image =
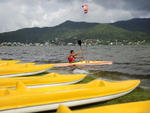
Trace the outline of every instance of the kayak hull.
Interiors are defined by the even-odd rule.
[[[1,78],[14,77],[25,76],[33,75],[42,73],[48,71],[48,69],[44,70],[42,70],[33,72],[21,73],[16,74],[4,75],[0,75],[0,79]]]
[[[44,87],[55,86],[64,85],[68,85],[72,84],[77,83],[83,80],[84,78],[81,79],[69,82],[58,83],[50,84],[39,85],[29,86],[26,87],[30,88],[37,88]]]
[[[134,102],[126,103],[111,105],[104,106],[92,108],[85,109],[79,110],[73,110],[73,111],[68,108],[67,106],[62,105],[61,104],[58,108],[56,113],[100,113],[98,112],[103,113],[111,113],[109,112],[114,113],[149,113],[150,111],[150,100],[145,100],[147,101],[142,101]]]
[[[110,65],[114,62],[110,61],[79,61],[81,62],[69,63],[64,63],[54,64],[54,67],[61,67],[74,66],[88,65]]]
[[[1,78],[0,81],[0,88],[14,88],[16,87],[16,83],[19,81],[23,83],[29,88],[35,88],[46,87],[53,86],[62,85],[66,85],[76,83],[82,80],[86,77],[86,74],[78,74],[66,75],[55,73],[52,73],[48,74],[40,76],[35,76],[25,77],[21,77],[5,78]]]
[[[24,84],[18,85],[17,89],[9,90],[1,92],[0,101],[1,105],[0,106],[0,112],[3,113],[8,113],[13,112],[17,113],[22,112],[20,113],[35,112],[48,110],[52,110],[57,108],[59,104],[63,104],[69,106],[75,106],[104,101],[114,99],[129,93],[133,90],[139,85],[140,81],[138,80],[133,80],[117,82],[111,82],[101,80],[97,80],[84,84],[79,84],[71,85],[57,86],[42,88],[35,88],[31,90],[22,85]],[[17,99],[19,101],[14,101]]]
[[[84,105],[92,103],[101,102],[117,98],[127,94],[131,92],[131,91],[134,89],[130,90],[126,92],[121,93],[114,95],[107,96],[94,98],[88,99],[78,100],[66,102],[63,102],[54,104],[50,104],[35,106],[20,108],[7,110],[5,111],[0,111],[0,113],[12,113],[10,112],[14,113],[12,112],[17,113],[26,113],[37,112],[50,110],[54,110],[58,108],[58,106],[63,104],[64,105],[69,106],[67,107],[72,107],[77,106]]]
[[[5,60],[7,61],[3,60],[0,60],[0,65],[3,64],[14,64],[20,62],[22,61],[11,60],[13,61],[9,60],[11,61],[7,60],[9,61]]]
[[[13,77],[22,76],[26,76],[36,74],[42,73],[48,70],[52,67],[54,66],[51,64],[36,65],[33,64],[35,63],[27,63],[25,64],[16,64],[9,66],[7,66],[0,68],[0,78],[3,77],[1,78],[5,77],[3,78],[8,77]]]

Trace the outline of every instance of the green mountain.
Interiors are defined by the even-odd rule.
[[[120,28],[113,26],[109,24],[101,24],[97,25],[93,27],[85,29],[80,30],[76,30],[65,33],[59,37],[61,37],[62,41],[72,42],[70,41],[76,41],[78,39],[86,40],[87,39],[95,40],[97,39],[103,41],[124,41],[122,40],[131,41],[141,41],[143,40],[150,41],[150,34],[145,33],[141,32],[134,32],[130,31]]]
[[[147,26],[143,26],[142,30],[137,27],[134,29],[132,29],[136,27],[130,27],[131,23],[134,24],[134,20],[132,23],[130,20],[129,24],[130,22],[129,26],[124,24],[124,22],[125,21],[111,24],[103,24],[95,23],[77,22],[67,21],[59,25],[52,27],[51,27],[37,28],[39,27],[21,29],[16,31],[8,32],[4,33],[0,33],[0,43],[5,42],[18,42],[27,43],[46,42],[52,42],[57,44],[64,43],[73,42],[80,39],[85,40],[89,40],[87,41],[93,40],[107,41],[125,41],[123,40],[129,41],[133,41],[131,42],[137,41],[141,41],[145,40],[146,42],[150,42],[150,33],[146,32],[148,33],[144,32],[147,30],[148,32],[149,30]],[[125,27],[127,28],[123,28],[123,24]],[[140,26],[142,24],[139,24],[139,25]],[[149,23],[149,22],[150,21],[146,22]],[[141,21],[139,22],[142,23]]]
[[[0,33],[0,43],[5,42],[21,42],[28,43],[32,42],[30,43],[40,42],[51,41],[57,38],[59,38],[60,41],[61,39],[60,40],[61,35],[62,35],[66,33],[71,32],[76,30],[89,28],[94,26],[98,24],[97,23],[93,23],[79,22],[77,22],[67,21],[57,26],[53,27],[48,27],[40,28],[36,27],[32,28],[26,28],[15,31],[3,33]]]
[[[138,31],[143,32],[150,33],[150,18],[144,18],[142,19],[136,18],[134,19],[133,19],[125,21],[119,21],[112,24],[113,25],[117,27],[118,27],[131,31]]]
[[[58,28],[62,28],[75,29],[73,30],[78,29],[84,29],[93,27],[99,24],[100,23],[93,23],[81,22],[77,22],[69,21],[69,20],[55,27]]]

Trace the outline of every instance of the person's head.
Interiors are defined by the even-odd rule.
[[[70,50],[70,53],[73,54],[74,52],[74,50]]]

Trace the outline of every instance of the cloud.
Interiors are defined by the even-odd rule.
[[[131,10],[135,10],[135,11],[139,10],[146,11],[150,11],[150,6],[149,8],[150,4],[150,1],[148,0],[92,0],[96,2],[94,3],[100,4],[106,8],[111,9],[118,9]]]
[[[124,20],[132,18],[143,17],[150,17],[150,12],[149,14],[150,8],[150,4],[149,0],[0,0],[0,28],[0,32],[5,32],[27,27],[38,27],[53,26],[61,23],[67,20],[78,21],[96,22],[103,23],[107,23],[116,21],[120,20]],[[85,1],[89,6],[89,13],[85,15],[81,6]]]
[[[145,11],[149,12],[150,10],[150,1],[148,0],[123,0],[126,1],[126,6],[130,9],[137,11],[137,10],[140,11],[144,11],[145,13]]]

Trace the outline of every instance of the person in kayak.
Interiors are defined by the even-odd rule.
[[[70,50],[70,55],[69,53],[68,59],[69,63],[74,63],[76,58],[81,59],[84,57],[80,57],[77,55],[82,53],[82,50],[78,51],[80,52],[75,53],[74,50]]]

